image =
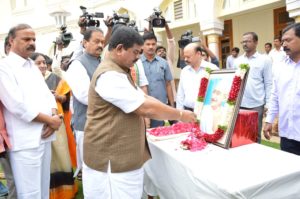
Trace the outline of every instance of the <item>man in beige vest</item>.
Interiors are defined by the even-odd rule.
[[[130,75],[130,67],[138,60],[143,43],[142,37],[133,29],[125,26],[121,26],[114,30],[109,44],[108,55],[96,70],[92,79],[89,92],[89,99],[87,115],[87,122],[85,127],[84,144],[83,186],[84,192],[84,197],[88,199],[94,198],[135,199],[140,199],[142,195],[143,185],[143,165],[150,157],[149,149],[146,143],[144,117],[162,120],[168,119],[175,120],[180,120],[184,122],[195,122],[196,118],[194,113],[186,110],[181,111],[166,105],[155,99],[144,94],[142,90],[135,86]]]

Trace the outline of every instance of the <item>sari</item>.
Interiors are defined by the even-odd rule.
[[[77,184],[75,182],[73,176],[73,170],[71,162],[70,154],[69,149],[69,141],[67,133],[67,125],[65,125],[65,116],[63,107],[63,104],[56,100],[58,109],[58,114],[62,114],[64,117],[64,122],[56,132],[55,131],[56,136],[56,140],[51,143],[52,154],[51,165],[50,190],[50,199],[70,199],[74,198],[78,190]],[[47,76],[46,82],[50,90],[54,90],[59,95],[67,95],[67,103],[69,100],[68,95],[70,95],[70,89],[64,80],[57,81],[57,77],[53,73]],[[53,81],[48,81],[52,79]],[[72,136],[74,141],[73,134]]]

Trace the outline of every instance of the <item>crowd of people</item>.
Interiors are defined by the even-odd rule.
[[[49,67],[47,65],[47,56],[35,51],[36,34],[32,27],[27,24],[19,24],[9,30],[5,43],[6,57],[0,61],[0,161],[6,177],[8,190],[8,198],[28,199],[65,198],[74,198],[78,189],[75,178],[82,180],[84,197],[88,199],[95,198],[141,198],[144,185],[144,177],[148,181],[143,169],[143,164],[151,158],[145,132],[146,128],[153,128],[165,125],[165,121],[169,120],[171,124],[178,121],[187,122],[197,122],[194,108],[198,93],[200,80],[204,75],[206,69],[219,70],[219,61],[204,41],[196,43],[192,42],[180,49],[178,64],[175,56],[176,42],[166,22],[165,28],[167,35],[167,48],[157,45],[157,39],[151,26],[142,35],[133,28],[125,25],[113,24],[109,18],[104,23],[109,27],[106,34],[98,27],[85,27],[81,17],[79,23],[83,38],[78,48],[71,55],[63,56],[63,43],[57,43],[57,50]],[[249,63],[250,69],[240,108],[258,111],[258,124],[257,141],[260,142],[262,129],[267,140],[272,134],[272,123],[279,117],[279,132],[282,150],[300,155],[300,117],[297,111],[300,105],[298,99],[300,95],[299,77],[300,45],[300,23],[287,26],[282,36],[274,39],[274,50],[271,43],[265,43],[266,55],[257,52],[258,36],[255,32],[247,32],[242,35],[243,54],[239,56],[239,48],[234,47],[227,59],[226,69],[235,69],[242,63]],[[209,118],[209,124],[216,120],[221,113],[220,108],[229,91],[222,82],[217,82],[212,92],[212,103],[203,116]],[[182,68],[177,90],[174,81],[174,68],[176,64]],[[151,198],[156,195],[154,191],[145,190]],[[214,131],[217,127],[212,124],[209,131]],[[266,122],[263,129],[263,117],[266,113]]]

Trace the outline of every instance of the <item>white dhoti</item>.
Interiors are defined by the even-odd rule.
[[[51,142],[47,142],[40,145],[39,147],[31,149],[27,149],[18,151],[10,151],[9,154],[10,161],[17,191],[17,199],[49,199],[50,179],[51,150]]]
[[[137,169],[137,170],[119,173],[111,173],[110,168],[110,164],[107,173],[94,170],[90,168],[83,163],[83,183],[84,199],[97,199],[101,198],[110,199],[141,199],[143,190],[143,182],[144,172],[143,168]]]
[[[74,177],[76,177],[82,168],[83,160],[83,144],[84,132],[82,131],[74,130],[76,142],[76,154],[77,164],[77,168],[74,174]]]

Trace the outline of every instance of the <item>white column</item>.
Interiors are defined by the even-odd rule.
[[[289,13],[289,15],[291,18],[295,18],[295,20],[298,24],[300,21],[300,0],[286,0],[286,8]]]
[[[223,21],[218,18],[217,17],[217,0],[208,0],[210,1],[204,0],[197,0],[196,3],[197,9],[199,14],[199,18],[200,28],[202,32],[202,34],[208,38],[208,46],[211,51],[215,54],[218,59],[220,59],[219,52],[219,36],[222,35],[223,29],[224,29],[224,25]]]
[[[217,34],[209,34],[211,35],[207,35],[208,45],[208,47],[216,56],[217,57],[219,58],[220,57],[219,52],[219,35]]]

